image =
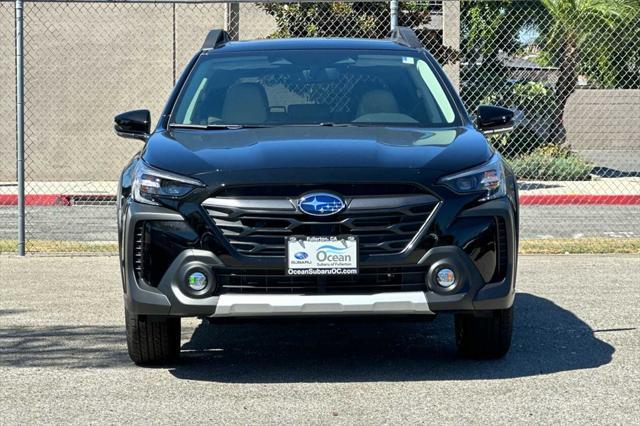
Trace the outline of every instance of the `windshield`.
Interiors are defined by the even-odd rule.
[[[174,107],[170,123],[174,125],[212,126],[341,125],[389,125],[431,127],[448,127],[458,122],[458,117],[451,101],[429,64],[419,56],[406,56],[407,52],[380,52],[340,50],[311,50],[307,51],[279,51],[239,54],[214,54],[202,55],[183,88]]]

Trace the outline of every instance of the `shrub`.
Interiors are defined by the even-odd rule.
[[[521,179],[540,180],[575,181],[589,180],[593,165],[572,152],[569,148],[554,144],[548,144],[538,148],[529,154],[518,156],[508,161],[517,177]]]
[[[555,95],[552,89],[540,82],[528,81],[514,84],[511,91],[512,97],[512,103],[519,109],[531,115],[544,116],[551,116],[555,111]]]
[[[537,134],[526,126],[516,126],[512,131],[506,134],[501,134],[489,137],[489,140],[494,147],[506,158],[516,158],[516,157],[529,154],[537,148],[549,142],[547,139]]]
[[[490,103],[507,107],[518,111],[521,115],[520,120],[516,127],[511,133],[494,136],[490,139],[492,143],[505,157],[510,158],[530,153],[541,146],[555,141],[551,140],[553,127],[555,122],[553,115],[556,110],[554,90],[539,82],[529,81],[506,85],[501,91],[492,93],[483,99],[483,103]]]

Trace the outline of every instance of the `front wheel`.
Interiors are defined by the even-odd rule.
[[[127,342],[128,352],[132,361],[139,365],[165,364],[175,362],[179,359],[181,331],[180,318],[176,317],[156,317],[136,315],[125,310],[125,315]]]
[[[491,311],[488,316],[476,316],[472,314],[457,314],[455,317],[455,323],[456,343],[459,353],[466,356],[483,359],[494,359],[503,357],[510,349],[513,325],[513,307],[508,309]]]

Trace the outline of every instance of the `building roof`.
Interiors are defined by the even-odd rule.
[[[504,65],[511,68],[515,68],[533,70],[557,70],[557,67],[541,66],[534,62],[523,58],[513,57],[503,59]]]

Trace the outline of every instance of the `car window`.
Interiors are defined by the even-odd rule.
[[[374,53],[348,50],[313,51],[285,51],[244,54],[213,53],[202,56],[191,73],[174,107],[170,123],[178,124],[215,125],[291,125],[324,124],[390,125],[436,127],[452,126],[458,119],[450,99],[429,64],[420,57],[397,52]]]

